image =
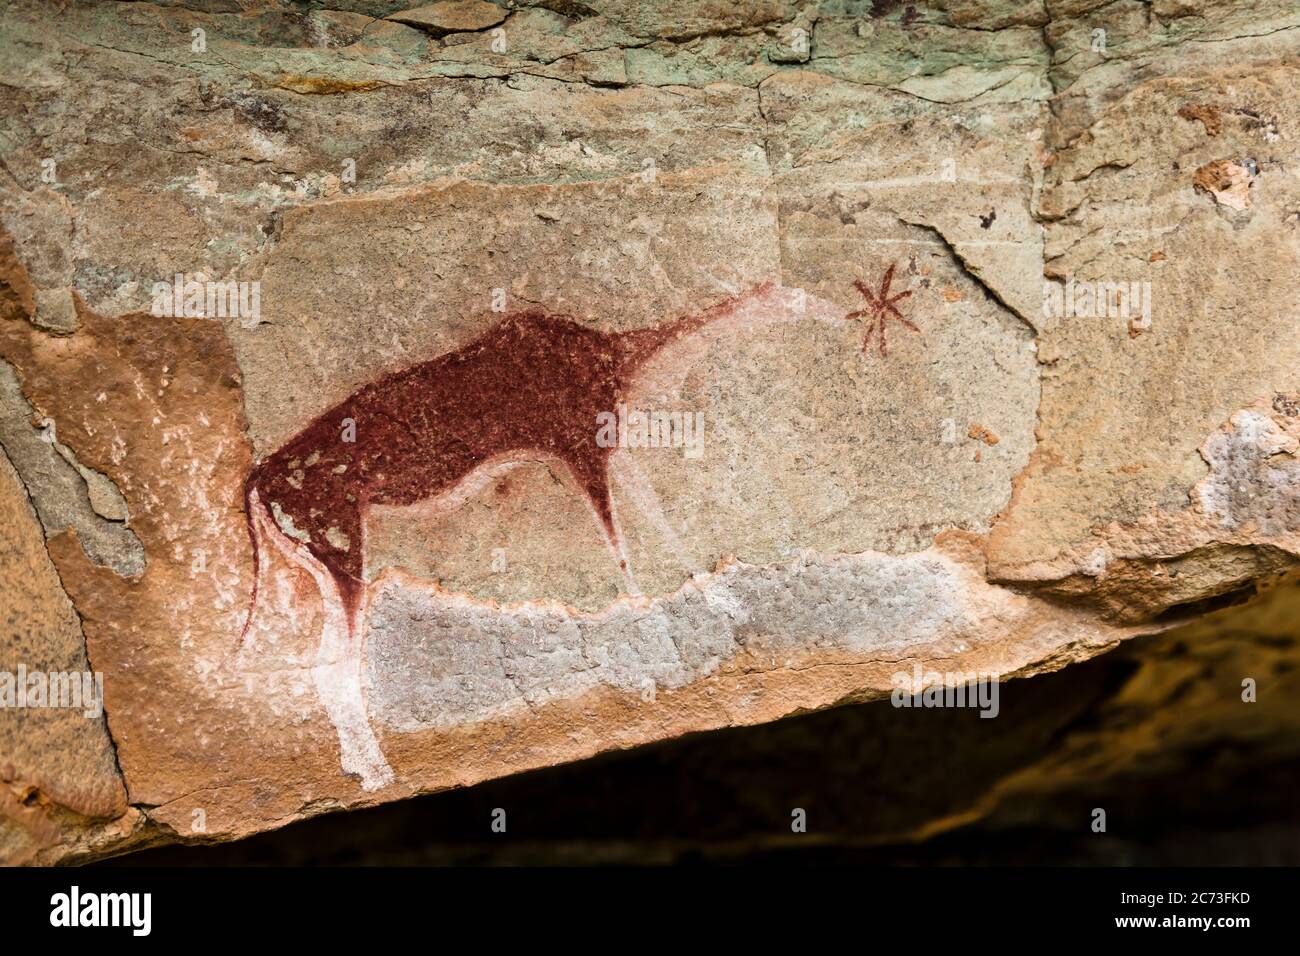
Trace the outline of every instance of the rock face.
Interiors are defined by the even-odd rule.
[[[0,675],[101,674],[103,707],[0,707],[0,855],[17,863],[83,859],[155,841],[231,839],[328,810],[397,799],[682,734],[890,695],[900,670],[1013,677],[1057,668],[1251,595],[1300,559],[1300,181],[1296,180],[1300,10],[1263,2],[630,3],[346,2],[314,12],[286,3],[10,3],[0,15],[0,226],[0,564],[6,637]]]
[[[842,706],[761,725],[700,734],[342,815],[328,814],[225,846],[167,846],[124,857],[121,864],[482,864],[773,862],[940,864],[1300,865],[1294,793],[1300,762],[1300,672],[1295,624],[1300,588],[1273,588],[1263,598],[1154,635],[1132,639],[1084,663],[1000,684],[997,720],[963,709],[898,710],[886,699]],[[513,840],[487,827],[486,808],[503,808]],[[806,811],[807,832],[791,833],[792,806]],[[1247,676],[1260,691],[1249,705],[1240,696]],[[1091,828],[1099,807],[1108,815],[1106,833]]]

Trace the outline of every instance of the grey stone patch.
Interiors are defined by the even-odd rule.
[[[1300,442],[1283,431],[1271,417],[1259,411],[1243,410],[1232,415],[1228,429],[1217,432],[1204,445],[1202,453],[1212,471],[1195,489],[1194,498],[1206,513],[1216,518],[1222,527],[1235,529],[1252,521],[1262,535],[1283,535],[1300,530],[1300,459],[1295,458]]]
[[[80,619],[44,547],[44,534],[27,489],[8,455],[0,448],[0,591],[5,633],[0,645],[0,671],[14,674],[21,664],[29,673],[44,672],[50,676],[52,694],[56,675],[80,675],[92,672]],[[104,711],[95,714],[93,708],[42,708],[0,707],[0,767],[6,767],[5,785],[20,792],[23,784],[37,787],[43,798],[85,814],[118,815],[119,801],[125,796]],[[6,848],[6,838],[0,826],[0,848]]]
[[[736,629],[739,637],[748,649],[787,653],[796,650],[845,650],[866,653],[920,643],[957,624],[961,617],[960,585],[949,562],[931,555],[919,554],[902,557],[867,555],[829,561],[809,561],[793,569],[751,569],[760,573],[742,576],[735,591],[736,600],[751,610],[748,620]]]
[[[36,290],[34,296],[36,311],[32,318],[33,323],[42,329],[59,334],[71,334],[77,330],[77,317],[71,290],[66,288]]]
[[[630,693],[679,688],[708,675],[743,648],[762,653],[826,650],[869,654],[935,639],[962,625],[962,586],[956,566],[930,553],[899,558],[871,553],[837,558],[803,558],[783,567],[730,566],[716,574],[702,575],[677,592],[640,605],[622,601],[595,615],[571,615],[559,605],[531,605],[501,609],[459,596],[427,591],[407,579],[389,578],[375,593],[367,629],[367,670],[370,714],[375,721],[400,732],[452,727],[493,718],[606,686]]]
[[[96,514],[107,520],[125,523],[129,518],[129,511],[126,499],[113,481],[101,473],[85,467],[77,460],[74,452],[61,442],[54,440],[53,445],[63,459],[74,468],[86,483],[89,503]]]
[[[51,425],[34,427],[35,411],[22,393],[17,376],[12,366],[0,359],[0,443],[26,485],[47,538],[70,528],[75,530],[89,560],[126,577],[139,576],[145,568],[144,546],[127,524],[126,500],[110,479],[81,465],[72,451],[58,442]]]

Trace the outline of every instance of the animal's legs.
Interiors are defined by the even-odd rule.
[[[257,608],[258,596],[266,562],[263,552],[267,537],[265,523],[268,519],[261,505],[257,490],[250,482],[245,495],[246,517],[248,531],[254,559],[253,578],[249,603],[237,653],[242,655],[249,647],[249,634]]]
[[[694,558],[688,554],[664,513],[657,493],[631,453],[620,448],[611,455],[609,472],[612,479],[665,540],[669,548],[682,567],[693,574],[703,569]]]
[[[570,471],[576,481],[585,491],[593,508],[593,515],[624,578],[628,594],[638,597],[642,593],[633,575],[623,536],[613,500],[607,461],[603,460],[595,463],[588,463],[585,469],[579,465],[570,464]]]
[[[344,588],[325,565],[313,556],[308,549],[289,540],[272,521],[263,507],[255,512],[256,530],[262,541],[271,540],[286,558],[309,573],[315,581],[322,600],[323,623],[312,676],[319,698],[337,732],[343,771],[360,777],[363,790],[377,790],[393,782],[393,771],[386,761],[369,721],[363,691],[364,638],[366,623],[366,607],[362,594],[354,593],[345,598]]]
[[[366,602],[362,600],[354,613],[349,613],[342,588],[323,568],[317,578],[325,614],[313,677],[318,694],[338,734],[343,771],[359,775],[363,789],[369,791],[379,789],[393,782],[393,773],[386,761],[369,721],[363,691],[364,637],[367,622]]]
[[[624,579],[628,594],[634,596],[640,596],[642,592],[634,576],[617,512],[611,497],[610,508],[613,532],[610,543],[617,557]]]

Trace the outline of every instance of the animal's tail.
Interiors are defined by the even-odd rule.
[[[257,526],[256,509],[262,508],[257,494],[254,479],[255,472],[249,475],[245,485],[245,501],[247,528],[252,547],[254,562],[254,574],[247,616],[240,638],[240,650],[244,649],[256,609],[260,579],[262,574],[262,564],[259,532]]]

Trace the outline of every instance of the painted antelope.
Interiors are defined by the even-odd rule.
[[[344,771],[358,775],[366,790],[384,786],[394,779],[368,721],[361,687],[365,583],[365,518],[372,505],[408,505],[450,494],[476,471],[513,460],[542,458],[560,464],[589,501],[594,516],[628,582],[632,580],[613,505],[609,478],[612,449],[597,444],[596,415],[613,409],[626,398],[636,374],[653,356],[680,338],[731,318],[749,322],[759,315],[806,313],[805,294],[767,284],[701,313],[646,329],[608,334],[539,310],[514,313],[460,349],[377,379],[328,410],[250,470],[244,491],[256,571],[242,645],[253,622],[267,542],[315,578],[327,614],[314,674],[317,689],[339,735]]]

